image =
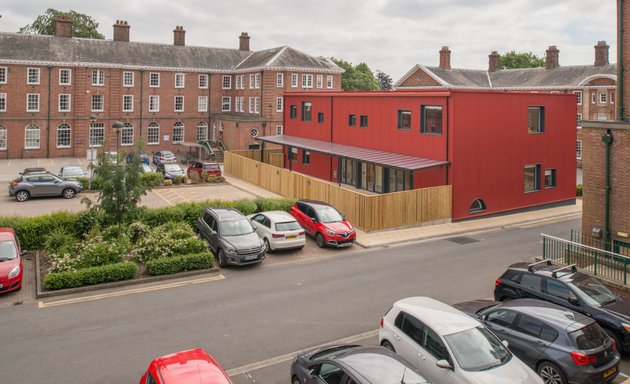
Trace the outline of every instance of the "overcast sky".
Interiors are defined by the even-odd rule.
[[[238,48],[238,36],[245,31],[251,36],[250,49],[259,50],[287,45],[312,55],[341,58],[354,64],[365,62],[375,73],[377,69],[389,74],[395,82],[416,64],[438,66],[440,46],[449,46],[451,50],[451,64],[453,68],[487,69],[489,52],[493,50],[503,53],[513,50],[533,53],[543,58],[547,46],[555,45],[560,49],[560,65],[594,64],[594,44],[603,39],[610,45],[610,63],[616,62],[616,0],[319,0],[313,1],[295,0],[58,0],[49,2],[38,0],[0,0],[0,32],[13,32],[30,23],[49,7],[64,11],[72,10],[92,16],[99,24],[99,31],[108,39],[112,39],[114,22],[119,19],[129,22],[131,41],[173,44],[173,29],[180,24],[186,31],[186,45]]]

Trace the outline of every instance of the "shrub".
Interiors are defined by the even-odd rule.
[[[13,227],[21,242],[23,249],[32,250],[43,248],[45,241],[45,235],[58,229],[62,229],[69,233],[74,233],[77,221],[77,214],[64,211],[60,211],[51,214],[34,217],[0,217],[0,227]]]
[[[277,210],[282,211],[289,212],[295,203],[296,199],[280,198],[256,198],[255,202],[257,206],[257,212],[271,211],[275,211]]]
[[[162,174],[158,172],[146,172],[141,174],[141,179],[144,184],[148,187],[155,187],[161,185],[164,179]]]
[[[198,253],[208,250],[208,246],[205,241],[198,238],[190,225],[184,222],[169,222],[154,229],[145,236],[139,239],[131,253],[135,256],[142,262],[159,258]]]
[[[205,180],[202,180],[197,172],[193,172],[193,174],[192,172],[189,179],[192,184],[197,184]]]
[[[58,228],[45,235],[45,240],[44,245],[46,249],[50,252],[58,252],[67,249],[77,242],[77,238],[72,234],[61,228]]]
[[[125,235],[118,237],[111,237],[107,241],[97,227],[88,234],[82,242],[77,242],[56,252],[49,253],[51,262],[50,272],[56,272],[75,271],[79,269],[122,262],[124,257],[130,253],[131,249],[131,242]]]
[[[75,227],[75,233],[77,238],[82,238],[94,228],[97,228],[102,226],[105,220],[104,212],[93,209],[89,209],[79,212],[77,215],[77,221]]]
[[[582,184],[578,184],[576,187],[576,196],[578,197],[582,197],[583,195],[583,186]]]
[[[207,182],[210,183],[225,183],[226,181],[224,177],[222,176],[216,176],[208,175],[206,179]]]
[[[150,275],[161,275],[172,274],[185,271],[204,269],[212,268],[214,259],[212,253],[206,251],[201,253],[184,255],[158,259],[147,261],[146,266],[146,272]]]
[[[171,179],[164,179],[163,181],[163,185],[167,186],[171,186],[173,184],[173,180]]]
[[[140,239],[145,236],[150,232],[150,228],[146,224],[139,222],[134,222],[129,225],[128,230],[128,235],[132,243],[136,243]]]
[[[231,202],[227,202],[226,205],[230,206],[240,211],[243,215],[247,215],[252,214],[257,212],[257,205],[255,201],[250,199],[242,199]]]
[[[125,262],[115,264],[81,269],[74,271],[55,273],[50,273],[45,276],[43,283],[45,288],[52,290],[77,287],[85,285],[90,285],[107,282],[111,282],[125,280],[133,278],[137,272],[137,266],[133,263]]]
[[[89,178],[87,177],[74,177],[73,179],[79,182],[84,190],[88,190],[90,186]]]

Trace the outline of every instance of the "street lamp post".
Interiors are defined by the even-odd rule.
[[[120,158],[119,149],[119,132],[120,134],[122,127],[123,129],[123,124],[119,122],[114,122],[112,125],[112,127],[114,131],[116,134],[116,147],[117,165],[118,163],[118,159]]]
[[[89,146],[88,155],[90,173],[90,177],[88,183],[88,189],[91,190],[92,183],[94,170],[94,164],[93,166],[95,155],[93,146],[93,142],[91,134],[92,125],[97,121],[97,116],[89,116],[88,137],[88,148]]]

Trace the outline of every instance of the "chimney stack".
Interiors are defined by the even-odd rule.
[[[185,31],[182,26],[176,26],[175,30],[173,31],[174,33],[174,45],[179,46],[185,46]]]
[[[593,48],[595,48],[595,59],[594,66],[604,66],[609,64],[609,47],[606,43],[605,41],[598,41],[597,45]]]
[[[130,27],[127,23],[127,21],[117,20],[116,21],[116,22],[113,26],[114,30],[113,39],[114,41],[129,42],[129,36]]]
[[[500,56],[497,51],[492,51],[490,55],[488,56],[489,58],[489,66],[488,71],[491,72],[497,71],[500,67]]]
[[[444,69],[451,69],[450,58],[451,52],[448,47],[449,46],[443,46],[440,51],[440,61],[439,68]]]
[[[73,23],[70,17],[66,16],[58,16],[55,20],[55,36],[58,37],[68,38],[72,38],[72,29]]]
[[[559,51],[556,46],[549,46],[547,50],[546,51],[546,69],[553,69],[559,67]]]
[[[242,50],[249,51],[250,49],[249,43],[250,37],[247,32],[242,32],[239,38],[239,50]]]

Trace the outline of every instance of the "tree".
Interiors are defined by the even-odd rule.
[[[528,68],[532,68],[541,67],[545,66],[545,58],[540,58],[531,52],[523,53],[518,53],[513,50],[509,52],[502,55],[499,60],[499,64],[501,68],[505,69]]]
[[[103,39],[106,37],[97,31],[99,24],[90,16],[71,10],[68,12],[63,12],[53,8],[48,8],[44,14],[38,16],[32,24],[29,24],[19,29],[18,33],[27,34],[54,35],[55,31],[55,19],[59,16],[64,16],[70,18],[73,22],[72,27],[73,37],[79,37],[97,39]]]
[[[388,91],[392,90],[393,86],[393,82],[390,76],[387,74],[378,70],[377,71],[376,78],[379,85],[380,90],[387,91]]]
[[[355,66],[345,60],[332,58],[332,61],[345,71],[342,76],[342,89],[345,91],[362,91],[377,90],[379,89],[379,85],[372,71],[365,63],[361,63]]]

